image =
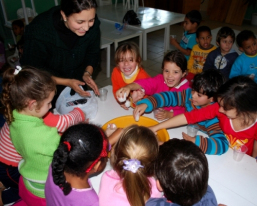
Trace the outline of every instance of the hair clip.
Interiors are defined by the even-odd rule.
[[[123,160],[123,163],[126,165],[122,167],[124,168],[122,169],[133,172],[134,173],[136,173],[139,168],[143,168],[145,166],[142,166],[140,161],[136,159],[131,159],[127,160]]]
[[[14,75],[16,75],[22,70],[21,66],[16,66],[14,73]]]
[[[63,142],[66,146],[67,144],[67,146],[69,152],[71,150],[71,146],[69,142],[65,141]]]

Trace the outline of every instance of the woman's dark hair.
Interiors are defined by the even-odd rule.
[[[74,13],[79,13],[84,10],[88,10],[92,8],[97,8],[97,5],[96,0],[61,0],[60,7],[61,5],[61,12],[62,10],[67,17],[73,14]]]
[[[218,69],[209,69],[202,72],[203,73],[196,74],[193,80],[192,89],[197,92],[208,96],[208,98],[214,97],[215,99],[218,90],[225,82],[225,78]]]
[[[229,27],[225,26],[226,27],[222,27],[218,32],[216,38],[216,43],[217,41],[220,45],[221,38],[227,38],[228,36],[232,36],[231,37],[233,41],[234,44],[235,39],[235,35],[234,30]]]
[[[238,47],[242,47],[243,46],[243,42],[246,41],[251,38],[256,39],[256,37],[252,31],[250,30],[244,30],[242,31],[238,34],[236,38],[236,42],[238,46]]]
[[[169,200],[180,205],[186,206],[190,206],[200,201],[206,192],[207,191],[208,183],[209,172],[208,167],[208,163],[205,155],[198,146],[193,143],[189,141],[176,139],[171,139],[160,146],[158,156],[155,165],[155,174],[164,192],[165,197]]]
[[[164,69],[164,64],[167,62],[174,63],[182,70],[182,74],[183,73],[187,71],[187,61],[185,57],[182,52],[181,52],[177,50],[173,51],[171,51],[166,54],[163,59],[162,64],[162,69]]]
[[[251,120],[255,119],[255,115],[257,112],[257,85],[253,80],[248,77],[244,76],[238,76],[231,79],[230,79],[223,85],[219,88],[217,96],[219,99],[220,97],[219,102],[222,102],[222,107],[223,105],[224,110],[236,109],[237,115],[242,115],[246,117],[245,119]]]
[[[15,69],[11,68],[7,69],[4,73],[2,82],[3,88],[1,99],[1,101],[5,108],[4,114],[7,122],[9,125],[13,121],[12,110],[16,109],[20,111],[27,107],[28,100],[35,100],[38,104],[38,110],[41,106],[43,101],[48,97],[51,92],[56,90],[56,85],[50,74],[44,71],[35,68],[30,66],[24,66],[18,74],[14,74]]]
[[[58,147],[54,153],[52,164],[52,174],[54,183],[61,188],[62,188],[65,195],[69,194],[71,190],[71,186],[69,182],[66,182],[64,172],[74,175],[81,178],[85,177],[87,173],[86,171],[89,166],[98,158],[103,148],[103,140],[107,138],[101,128],[91,124],[80,124],[69,127],[64,133],[61,138],[60,143]],[[70,149],[69,147],[67,144],[70,144]]]

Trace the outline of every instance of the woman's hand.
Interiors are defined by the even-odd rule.
[[[68,86],[70,87],[77,93],[81,96],[91,96],[90,93],[90,92],[85,91],[79,86],[84,85],[85,85],[85,83],[81,81],[75,79],[71,79],[69,80],[69,84]]]
[[[100,95],[98,88],[96,84],[89,74],[85,72],[83,76],[83,79],[86,84],[91,87],[96,95]]]

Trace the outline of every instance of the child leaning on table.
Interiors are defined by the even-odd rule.
[[[150,128],[155,131],[165,128],[170,128],[179,126],[187,124],[192,124],[214,118],[218,118],[220,127],[224,133],[229,143],[230,148],[232,148],[243,145],[247,146],[248,149],[247,154],[254,157],[257,157],[257,90],[257,84],[252,80],[248,77],[243,76],[239,76],[228,80],[227,82],[220,87],[217,93],[217,102],[204,108],[198,110],[194,110],[181,115],[175,117]],[[196,141],[193,138],[192,141]]]
[[[119,102],[116,97],[116,91],[122,87],[123,87],[135,81],[135,80],[142,79],[150,77],[141,66],[141,57],[140,55],[138,46],[133,42],[126,42],[119,45],[120,46],[116,49],[115,56],[115,62],[117,66],[113,69],[112,75],[111,77],[113,89],[113,94],[117,101],[121,106],[123,108],[127,110],[129,108],[125,106],[125,102]]]
[[[99,206],[112,206],[116,205],[123,206],[144,206],[146,201],[151,197],[160,197],[163,195],[156,189],[156,182],[153,176],[154,174],[154,163],[158,153],[158,143],[156,137],[152,131],[145,127],[136,125],[132,125],[124,130],[111,152],[111,156],[110,159],[113,169],[105,172],[102,177],[100,186],[99,197]]]
[[[236,39],[237,45],[238,43],[239,50],[243,52],[235,61],[231,69],[231,71],[229,77],[230,78],[241,75],[248,76],[252,79],[257,83],[257,46],[256,37],[252,31],[248,30],[243,30],[237,35]]]
[[[194,110],[198,110],[207,106],[214,104],[214,98],[219,88],[224,82],[224,78],[218,70],[212,69],[213,70],[208,70],[196,75],[193,82],[192,89],[188,89],[181,92],[165,92],[157,94],[142,100],[138,102],[136,107],[134,111],[134,116],[137,114],[142,115],[144,111],[149,112],[156,108],[167,106],[173,106],[182,105],[186,107],[186,111],[189,112]],[[199,130],[205,133],[210,137],[208,138],[198,135],[194,136],[196,137],[192,137],[184,133],[182,133],[184,139],[194,142],[204,153],[209,154],[216,155],[220,155],[224,153],[228,150],[228,141],[225,136],[220,127],[218,119],[215,117],[196,122]],[[165,125],[165,128],[169,128],[169,125]]]
[[[184,31],[183,36],[179,44],[176,39],[171,37],[170,38],[170,44],[174,46],[185,55],[185,56],[188,61],[193,46],[197,44],[196,39],[196,31],[198,27],[202,20],[202,17],[199,11],[195,10],[192,10],[186,14],[183,25]]]
[[[203,71],[214,68],[218,70],[223,74],[226,79],[229,79],[229,75],[231,70],[231,68],[234,62],[238,56],[238,54],[232,47],[234,43],[235,39],[235,34],[233,30],[229,27],[225,26],[220,29],[217,34],[216,41],[216,42],[219,47],[208,54],[206,61],[203,68]]]
[[[190,57],[188,61],[188,72],[187,78],[191,84],[191,82],[195,74],[201,73],[206,60],[208,54],[212,51],[216,49],[216,47],[215,46],[211,44],[212,36],[210,28],[207,26],[202,26],[198,28],[196,32],[196,39],[198,44],[196,44],[193,48],[191,52]]]
[[[208,166],[208,162],[203,152],[195,145],[191,142],[184,140],[175,139],[171,139],[160,146],[158,155],[157,159],[155,163],[155,175],[157,179],[157,187],[159,190],[164,192],[164,197],[158,198],[151,198],[146,202],[146,206],[181,206],[179,205],[188,206],[217,206],[217,201],[214,192],[208,184],[209,173]]]
[[[102,129],[94,125],[88,124],[78,124],[67,129],[62,136],[58,147],[54,153],[52,163],[49,168],[48,176],[46,181],[45,192],[47,205],[53,205],[68,206],[72,205],[95,206],[99,206],[99,200],[98,196],[93,188],[89,179],[89,176],[102,171],[106,165],[109,146],[107,138]]]
[[[19,194],[22,200],[19,204],[36,205],[45,205],[44,192],[44,188],[50,162],[52,161],[52,156],[59,143],[60,137],[56,128],[44,125],[43,118],[51,107],[51,102],[56,90],[55,83],[51,77],[51,75],[43,71],[28,66],[23,68],[19,67],[15,69],[10,68],[4,73],[3,84],[2,102],[5,108],[5,114],[7,122],[10,126],[10,133],[11,139],[16,151],[24,158],[19,163],[19,171],[21,175],[19,182]],[[78,110],[80,114],[82,112]]]
[[[116,92],[116,96],[117,98],[125,96],[125,93],[128,94],[133,91],[144,89],[145,95],[151,95],[162,92],[167,91],[182,91],[185,89],[189,88],[189,82],[184,77],[186,76],[187,64],[186,58],[184,56],[180,51],[171,51],[164,56],[162,63],[162,74],[157,75],[157,76],[139,80],[136,81],[123,87]],[[174,106],[166,107],[159,109],[155,117],[159,120],[163,120],[185,112],[185,108],[180,105]],[[139,99],[134,95],[139,94],[139,92],[133,93],[132,96],[134,102]]]

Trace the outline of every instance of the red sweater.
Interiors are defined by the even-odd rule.
[[[229,142],[231,148],[232,148],[237,145],[240,145],[245,144],[248,148],[247,154],[251,156],[252,156],[253,148],[254,144],[254,140],[257,140],[257,124],[256,120],[255,123],[250,126],[249,127],[239,131],[235,131],[233,128],[232,121],[227,116],[222,113],[218,112],[219,108],[218,102],[214,104],[198,110],[194,110],[190,112],[185,112],[185,116],[188,122],[188,124],[192,124],[216,117],[219,119],[220,128],[222,129],[225,135]]]
[[[119,68],[117,67],[116,66],[113,70],[111,78],[112,82],[113,90],[113,94],[116,100],[116,91],[121,88],[127,85],[127,83],[125,83],[121,74],[121,72]],[[140,70],[135,80],[135,81],[140,79],[144,79],[150,77],[145,71],[143,68],[139,68]]]

